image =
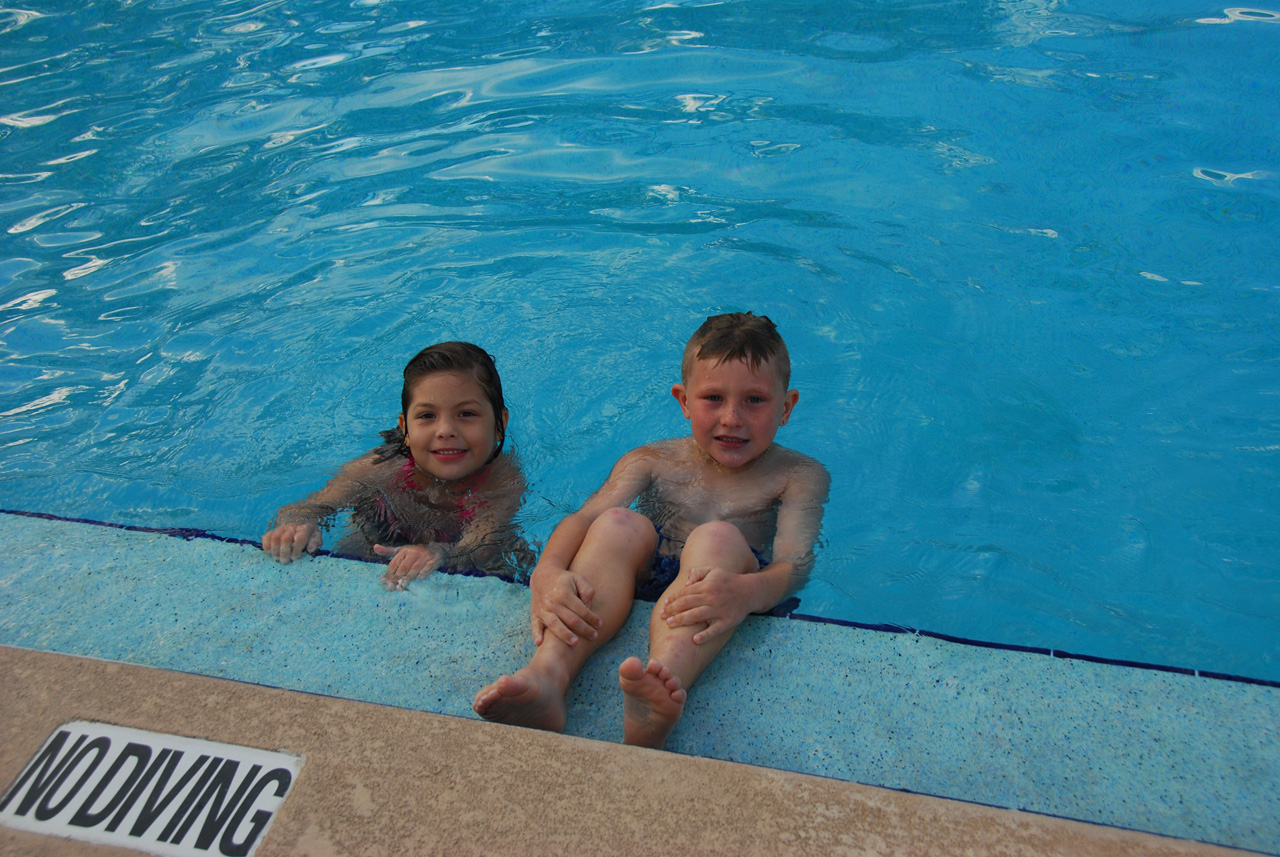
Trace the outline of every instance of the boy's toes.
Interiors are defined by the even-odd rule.
[[[633,656],[626,659],[619,667],[619,674],[623,678],[633,682],[641,679],[647,670],[646,666],[640,661],[638,657]],[[651,661],[650,664],[656,663],[655,661]]]
[[[688,694],[680,685],[678,677],[659,661],[651,659],[646,665],[637,658],[627,658],[619,668],[620,683],[624,696],[624,740],[627,744],[661,748],[681,715]]]

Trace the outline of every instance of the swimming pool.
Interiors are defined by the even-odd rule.
[[[3,345],[1,502],[10,508],[255,538],[277,506],[311,489],[392,421],[398,366],[423,343],[458,336],[494,350],[510,391],[514,439],[536,483],[526,521],[535,536],[584,496],[621,450],[683,428],[667,393],[681,343],[701,316],[727,308],[754,308],[775,318],[794,351],[801,405],[780,440],[822,458],[836,478],[822,561],[803,597],[806,613],[1265,678],[1280,678],[1277,461],[1275,166],[1275,16],[1185,4],[1056,3],[603,5],[583,15],[552,4],[452,4],[419,21],[397,3],[42,4],[38,12],[3,12]]]
[[[897,625],[992,642],[1280,681],[1280,458],[1277,316],[1276,12],[1176,3],[1065,2],[594,4],[433,4],[430,11],[388,2],[55,3],[1,12],[0,339],[0,508],[256,539],[276,507],[310,491],[393,422],[400,366],[422,344],[452,337],[480,341],[497,356],[512,412],[511,434],[534,484],[524,523],[536,539],[594,488],[620,451],[683,428],[669,391],[684,338],[707,313],[747,308],[771,315],[790,344],[801,403],[779,440],[823,459],[835,477],[818,567],[801,597],[804,613],[861,623]]]

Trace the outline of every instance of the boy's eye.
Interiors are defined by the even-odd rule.
[[[759,404],[765,401],[763,397],[757,396],[748,397],[748,402],[752,404]]]

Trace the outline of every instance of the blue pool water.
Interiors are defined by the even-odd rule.
[[[707,313],[751,308],[776,320],[792,350],[800,404],[779,440],[824,460],[835,478],[818,566],[801,597],[806,614],[1115,658],[1280,680],[1280,300],[1277,243],[1280,12],[1178,2],[805,2],[645,3],[139,2],[42,2],[0,15],[0,507],[152,527],[187,527],[255,539],[278,506],[310,491],[395,421],[400,366],[423,344],[454,337],[481,342],[497,356],[512,412],[512,438],[534,483],[523,523],[536,540],[595,486],[621,451],[684,428],[669,394],[683,340]]]

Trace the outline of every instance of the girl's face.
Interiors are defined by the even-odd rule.
[[[413,385],[408,411],[400,416],[400,426],[418,468],[439,479],[449,481],[460,479],[483,467],[492,456],[499,438],[492,406],[477,381],[471,375],[449,372],[426,375]],[[504,432],[508,416],[504,409],[499,422]]]

